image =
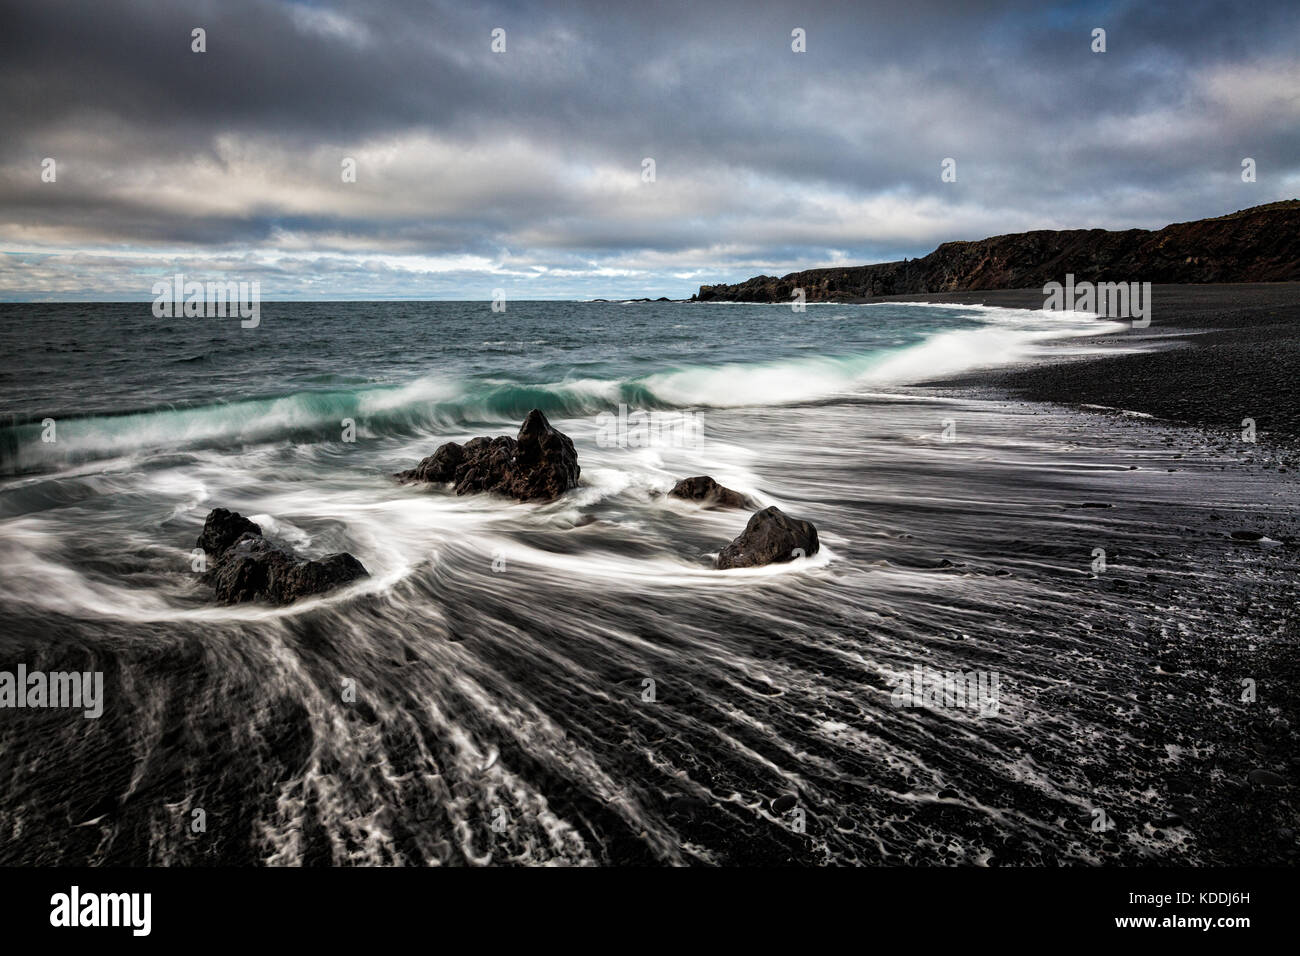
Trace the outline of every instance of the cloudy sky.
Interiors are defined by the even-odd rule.
[[[997,3],[918,1],[890,3],[441,2],[437,0],[0,0],[0,299],[150,298],[153,282],[180,270],[193,279],[259,279],[263,298],[489,298],[498,287],[514,299],[689,295],[702,283],[923,255],[940,242],[1038,228],[1161,226],[1300,195],[1300,2]],[[1242,158],[1256,160],[1257,182],[1242,183]],[[956,160],[956,182],[941,182],[943,159]],[[206,30],[206,53],[192,52],[192,30]],[[1106,53],[1092,52],[1094,28],[1105,28]],[[791,50],[794,29],[806,31],[806,53]],[[492,52],[493,30],[505,30],[505,52]],[[343,182],[345,160],[355,160],[356,182]],[[42,181],[44,159],[54,159],[54,182]],[[654,182],[643,177],[644,159],[654,159]]]

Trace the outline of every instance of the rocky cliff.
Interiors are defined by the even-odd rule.
[[[1148,281],[1154,283],[1199,283],[1300,281],[1300,200],[1293,199],[1246,209],[1220,217],[1170,225],[1160,230],[1045,230],[997,236],[977,241],[947,241],[923,258],[853,267],[806,270],[781,277],[759,276],[736,285],[704,285],[691,301],[790,302],[795,289],[803,288],[807,301],[846,301],[874,296],[1037,287],[1074,273],[1076,281]]]

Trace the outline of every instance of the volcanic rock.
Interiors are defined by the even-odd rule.
[[[750,500],[740,493],[720,485],[711,476],[698,476],[680,480],[668,493],[669,496],[698,502],[708,507],[721,507],[742,508],[751,506]]]
[[[256,536],[263,535],[260,526],[239,514],[223,508],[215,508],[207,516],[203,530],[196,542],[196,546],[204,551],[209,557],[216,558],[246,533]]]
[[[317,560],[307,560],[273,544],[263,536],[260,527],[237,513],[218,508],[210,512],[195,546],[203,549],[212,563],[202,580],[213,587],[218,602],[230,604],[261,600],[284,606],[306,596],[324,592],[369,574],[363,565],[350,553],[338,552]]]
[[[461,445],[455,442],[445,443],[411,469],[393,475],[401,483],[452,483],[457,494],[492,492],[508,495],[521,501],[552,500],[577,485],[580,472],[573,443],[567,436],[552,427],[540,410],[534,409],[526,417],[517,436],[477,437]]]
[[[715,563],[715,569],[745,568],[790,561],[797,557],[811,556],[820,549],[816,530],[810,522],[789,517],[773,505],[752,515],[744,531],[721,551]]]

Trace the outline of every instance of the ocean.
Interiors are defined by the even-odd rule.
[[[155,319],[148,303],[0,305],[0,395],[7,421],[0,433],[0,667],[104,673],[103,716],[53,709],[0,712],[0,863],[523,864],[953,863],[1196,860],[1197,848],[1145,834],[1121,840],[1093,827],[1099,806],[1122,819],[1157,807],[1133,780],[1158,772],[1212,714],[1194,701],[1170,702],[1157,740],[1130,713],[1178,636],[1193,628],[1204,643],[1232,639],[1233,622],[1214,609],[1237,567],[1198,566],[1195,599],[1174,599],[1150,572],[1181,545],[1169,534],[1170,510],[1200,500],[1247,505],[1255,488],[1186,459],[1136,421],[916,387],[936,377],[1088,347],[1086,336],[1115,328],[1090,317],[966,306],[812,305],[799,314],[784,306],[605,303],[365,302],[263,304],[257,329],[233,319]],[[192,567],[194,540],[214,507],[235,509],[305,557],[349,550],[371,573],[358,583],[287,607],[216,605]],[[392,481],[443,442],[514,432],[533,407],[575,441],[581,485],[552,503],[527,504]],[[663,495],[679,478],[702,474],[817,526],[819,553],[768,568],[715,572],[711,557],[745,527],[747,511],[707,510]],[[650,442],[608,437],[608,422],[637,413],[671,424],[689,415],[697,431]],[[967,675],[979,701],[906,695],[933,674]]]

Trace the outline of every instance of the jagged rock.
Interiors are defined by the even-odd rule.
[[[285,549],[275,546],[263,536],[259,526],[238,514],[224,509],[214,509],[207,517],[204,528],[196,543],[210,558],[210,567],[202,579],[213,588],[216,599],[224,604],[263,600],[283,606],[304,597],[324,592],[369,574],[363,565],[348,552],[335,553],[318,560],[304,560]]]
[[[573,443],[567,436],[552,427],[540,410],[534,409],[526,417],[516,438],[504,436],[474,438],[462,445],[453,442],[442,445],[412,469],[393,475],[401,483],[429,482],[454,484],[456,494],[492,492],[508,495],[522,501],[553,499],[577,485],[580,472]]]
[[[810,556],[820,550],[816,529],[810,522],[789,517],[773,505],[752,515],[744,531],[721,551],[715,563],[715,569],[745,568],[789,561],[799,556]]]
[[[405,482],[419,482],[442,483],[454,481],[457,469],[464,463],[465,453],[464,446],[454,442],[449,442],[438,447],[434,454],[425,458],[413,469],[400,473],[395,477]]]
[[[533,409],[526,418],[517,437],[518,449],[516,460],[519,467],[511,483],[511,494],[522,500],[533,498],[552,498],[577,485],[580,472],[573,443],[569,438],[553,428],[540,410]]]
[[[212,559],[219,558],[222,553],[246,533],[259,536],[263,533],[260,526],[239,514],[223,508],[218,508],[211,511],[206,519],[203,530],[196,542],[196,547],[200,548]]]
[[[748,498],[740,493],[720,485],[711,476],[697,476],[680,480],[668,493],[669,496],[698,502],[706,506],[741,508],[753,505]]]

